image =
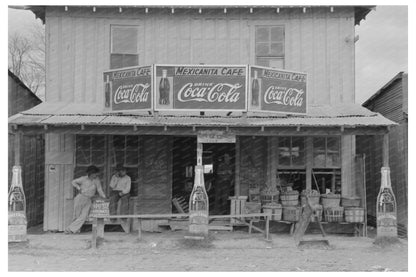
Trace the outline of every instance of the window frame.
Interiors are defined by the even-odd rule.
[[[282,68],[276,67],[273,68],[280,69],[285,69],[286,55],[286,34],[285,29],[286,31],[286,26],[283,24],[275,25],[277,24],[263,24],[259,23],[261,24],[255,24],[254,27],[254,46],[253,50],[254,58],[254,64],[260,66],[265,66],[263,65],[258,64],[258,60],[261,59],[265,59],[269,60],[268,66],[266,67],[270,67],[270,60],[282,60]],[[283,51],[282,49],[283,54],[279,56],[280,55],[257,55],[256,51],[257,41],[257,32],[258,28],[268,28],[269,36],[269,40],[268,42],[269,46],[269,50],[272,43],[281,42],[283,45]],[[271,38],[271,28],[273,28],[274,27],[278,27],[283,29],[283,40],[279,41],[272,41]]]
[[[342,149],[341,142],[342,144],[341,137],[339,136],[317,136],[312,138],[312,168],[315,169],[341,169],[342,165]],[[318,151],[315,150],[314,141],[314,139],[318,139],[316,138],[320,138],[325,140],[325,148],[324,152]],[[331,154],[338,154],[339,156],[339,162],[338,166],[328,166],[328,155]],[[325,159],[324,165],[323,167],[315,165],[315,154],[318,153],[324,153]],[[328,139],[332,139],[330,138],[334,138],[338,140],[338,151],[328,150]]]
[[[139,39],[139,35],[140,25],[128,24],[110,24],[110,32],[109,59],[109,68],[111,69],[115,69],[133,66],[138,66],[140,63],[140,58]],[[137,33],[136,49],[136,53],[127,53],[129,52],[124,53],[114,52],[113,47],[113,36],[114,28],[135,28]],[[122,60],[127,56],[135,55],[137,58],[137,64],[135,65],[124,66],[124,65],[123,61],[120,67],[116,66],[112,66],[112,56],[115,55],[122,55]]]
[[[305,170],[307,165],[307,145],[306,140],[307,142],[307,137],[305,136],[279,136],[277,139],[277,151],[276,155],[277,161],[277,168],[278,170],[293,169]],[[292,152],[293,146],[293,139],[296,138],[302,138],[303,140],[303,148],[298,151],[299,153],[303,153],[303,165],[295,165],[293,162]],[[289,138],[290,144],[289,150],[290,156],[289,154],[290,160],[290,165],[285,165],[281,164],[279,160],[281,151],[279,145],[280,140],[284,138],[285,139]]]

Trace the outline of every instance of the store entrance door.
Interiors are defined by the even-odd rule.
[[[204,167],[204,180],[205,186],[209,199],[209,212],[211,215],[216,214],[229,214],[230,208],[229,196],[235,195],[235,143],[203,143],[203,152],[202,163]],[[197,137],[175,137],[173,145],[173,174],[172,199],[179,199],[187,205],[194,182],[196,159],[197,155],[196,151]],[[172,210],[178,212],[173,203]]]
[[[235,195],[235,143],[203,143],[203,157],[204,173],[205,185],[209,199],[209,213],[218,215],[223,214],[230,214],[230,209],[229,196]]]

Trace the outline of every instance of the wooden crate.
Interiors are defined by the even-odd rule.
[[[232,196],[234,197],[229,197],[231,207],[230,210],[230,214],[232,215],[236,215],[244,213],[245,209],[246,202],[247,200],[247,196]],[[230,224],[234,225],[238,225],[241,224],[237,219],[233,218],[230,219]]]
[[[261,203],[259,202],[246,202],[245,205],[245,210],[244,208],[245,214],[260,213],[261,211]],[[252,217],[253,221],[259,221],[260,219],[260,217]],[[249,220],[251,218],[246,218],[246,220]]]
[[[8,242],[22,242],[27,240],[27,228],[26,224],[20,224],[18,225],[8,225]]]

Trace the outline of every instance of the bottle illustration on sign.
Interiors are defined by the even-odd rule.
[[[111,92],[111,88],[109,79],[109,75],[106,76],[105,91],[105,106],[106,108],[110,108],[110,101],[111,95],[110,97]]]
[[[260,87],[258,77],[258,71],[254,71],[254,77],[252,81],[252,103],[251,101],[252,106],[258,106],[259,104],[259,93]]]
[[[12,184],[11,184],[8,196],[8,217],[9,241],[17,242],[22,241],[26,241],[26,232],[27,228],[26,213],[26,204],[25,195],[23,189],[21,174],[21,166],[14,166],[12,170],[13,173],[12,178]]]
[[[162,70],[162,78],[160,79],[159,88],[159,104],[164,105],[169,105],[169,98],[170,86],[169,81],[167,77],[167,70]]]

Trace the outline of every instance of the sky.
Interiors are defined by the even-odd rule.
[[[356,25],[356,34],[360,36],[356,44],[356,103],[361,104],[366,100],[401,71],[408,72],[408,15],[407,6],[385,6],[381,5],[367,15],[366,19],[361,21],[360,25]],[[21,32],[28,33],[34,24],[42,24],[39,19],[36,20],[33,12],[11,9],[8,10],[8,27],[9,33],[14,32]]]
[[[400,71],[408,72],[408,11],[407,6],[377,6],[375,11],[371,11],[367,16],[365,20],[361,21],[360,25],[356,27],[356,34],[359,35],[359,39],[356,43],[356,102],[360,104],[366,100],[395,76]]]

